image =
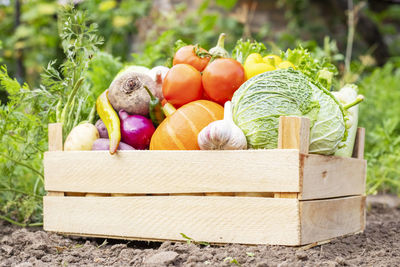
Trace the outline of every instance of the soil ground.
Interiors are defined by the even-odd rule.
[[[399,199],[392,197],[383,196],[368,198],[367,226],[364,233],[334,239],[328,243],[313,247],[253,246],[236,245],[214,246],[206,246],[193,244],[164,242],[165,243],[149,242],[143,242],[70,237],[45,232],[39,228],[18,228],[0,220],[0,266],[17,266],[21,267],[36,266],[254,266],[258,267],[273,266],[400,266],[400,208]]]

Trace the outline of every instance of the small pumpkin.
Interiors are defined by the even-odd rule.
[[[199,150],[197,139],[198,133],[211,122],[222,119],[224,114],[224,110],[222,106],[216,103],[206,100],[199,100],[188,103],[177,110],[169,103],[164,105],[164,111],[166,114],[167,118],[158,126],[151,139],[150,146],[150,150]]]

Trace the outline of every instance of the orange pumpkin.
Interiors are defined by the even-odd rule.
[[[150,144],[150,150],[198,150],[200,149],[198,145],[197,138],[199,132],[210,123],[216,120],[223,120],[224,110],[222,106],[213,102],[205,100],[198,100],[189,103],[176,110],[168,111],[168,103],[164,107],[164,111],[166,109],[167,117],[157,128],[152,137]],[[169,108],[173,106],[169,104]]]

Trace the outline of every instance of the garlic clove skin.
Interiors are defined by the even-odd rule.
[[[224,118],[223,120],[215,121],[211,123],[200,131],[198,135],[198,144],[201,150],[230,150],[247,149],[247,141],[245,135],[239,127],[235,125],[232,119],[232,106],[230,101],[225,103]]]

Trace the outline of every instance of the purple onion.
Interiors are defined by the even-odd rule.
[[[110,140],[106,138],[100,138],[96,140],[95,140],[92,147],[92,150],[109,150],[110,142]],[[122,142],[120,142],[117,150],[133,150],[135,149],[131,146]]]
[[[119,113],[120,121],[121,137],[121,141],[137,149],[147,149],[150,143],[151,138],[155,130],[155,129],[151,120],[143,116],[139,115],[129,115],[125,110],[120,110]]]
[[[102,138],[109,138],[107,129],[105,125],[101,119],[100,119],[96,122],[95,126],[97,129],[99,133],[101,139]]]

